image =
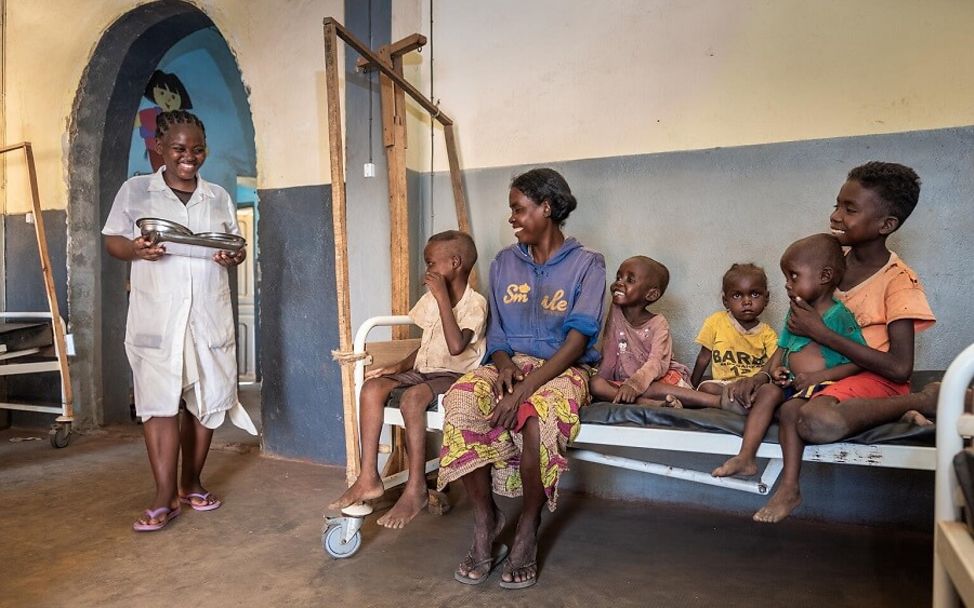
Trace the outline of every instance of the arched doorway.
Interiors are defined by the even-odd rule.
[[[241,92],[240,74],[222,37],[209,17],[194,5],[178,0],[163,0],[134,8],[110,26],[100,40],[84,72],[75,99],[69,132],[68,268],[70,317],[78,353],[74,362],[78,404],[77,421],[83,426],[125,421],[129,416],[128,366],[122,345],[127,303],[126,280],[127,266],[103,253],[100,231],[119,186],[130,176],[130,155],[133,139],[133,125],[149,79],[174,47],[193,35],[209,32],[209,44],[219,41],[232,66],[233,76]],[[253,147],[253,128],[244,93],[243,111]],[[232,184],[223,184],[232,195],[236,194]],[[240,177],[255,178],[254,172]]]

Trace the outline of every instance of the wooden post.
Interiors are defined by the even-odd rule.
[[[399,315],[408,313],[410,306],[410,280],[407,185],[406,178],[404,101],[401,89],[387,76],[380,73],[380,91],[389,193],[391,285],[391,304],[392,314]],[[409,326],[395,326],[393,330],[393,339],[404,339],[409,337]],[[383,51],[379,53],[383,59],[389,61],[388,51]],[[398,63],[401,71],[401,58],[392,59]]]
[[[389,77],[380,73],[383,133],[391,135],[385,144],[388,176],[390,223],[391,301],[392,312],[397,315],[409,313],[410,305],[410,255],[408,193],[406,166],[406,115],[404,93]],[[384,475],[391,475],[406,468],[405,435],[403,429],[394,426],[392,434],[392,452],[386,464]],[[390,46],[380,49],[380,57],[392,64],[395,72],[402,77],[402,54],[391,55]],[[410,326],[398,325],[392,328],[393,340],[407,339],[410,334]]]
[[[463,189],[454,131],[452,123],[443,126],[450,173],[451,183],[459,229],[472,236],[465,195]],[[477,272],[473,269],[468,280],[472,288],[476,289],[478,284]]]
[[[346,353],[352,349],[347,250],[346,201],[341,113],[336,23],[327,18],[324,22],[324,39],[329,137],[335,265],[340,351]],[[353,367],[346,362],[342,362],[341,367],[346,453],[346,480],[349,486],[358,478],[360,466],[359,451],[359,430],[354,383]]]
[[[57,421],[70,421],[73,417],[73,390],[71,385],[69,368],[67,360],[65,334],[60,313],[47,244],[46,234],[39,195],[39,191],[33,154],[31,144],[24,142],[24,149],[26,157],[34,218],[35,231],[47,299],[52,316],[52,323],[55,340],[55,350],[60,370],[62,389],[63,414]]]

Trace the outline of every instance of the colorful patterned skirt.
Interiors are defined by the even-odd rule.
[[[457,380],[445,396],[445,415],[438,481],[439,489],[482,466],[492,466],[493,491],[501,496],[514,497],[522,495],[522,484],[519,467],[523,441],[520,433],[489,425],[495,403],[491,385],[498,376],[496,366],[488,365],[469,372]],[[589,403],[588,374],[582,368],[572,367],[544,385],[520,406],[533,408],[539,423],[541,476],[550,511],[556,510],[557,486],[560,474],[568,469],[566,450],[568,443],[576,437],[580,429],[579,408]],[[514,355],[513,362],[525,375],[545,362],[541,359],[526,355]]]

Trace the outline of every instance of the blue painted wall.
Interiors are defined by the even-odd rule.
[[[209,154],[201,173],[205,179],[221,185],[235,198],[237,175],[256,177],[256,159],[254,133],[246,91],[243,86],[235,61],[222,37],[214,28],[207,28],[189,35],[175,44],[160,61],[158,70],[176,75],[189,93],[193,107],[189,110],[198,116],[206,127]],[[133,129],[128,176],[151,172],[145,145],[138,129]],[[143,97],[140,102],[139,111],[156,105]]]
[[[339,348],[334,265],[334,241],[332,231],[330,186],[324,185],[258,191],[263,209],[257,227],[260,240],[273,244],[262,251],[263,289],[261,303],[263,448],[269,452],[281,456],[338,464],[345,460],[341,379],[338,365],[331,360],[330,352]]]

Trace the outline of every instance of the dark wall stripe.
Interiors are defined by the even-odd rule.
[[[257,227],[261,249],[260,255],[261,299],[260,303],[261,333],[263,445],[268,452],[282,456],[338,464],[345,462],[341,381],[339,366],[331,360],[330,351],[339,348],[330,185],[260,190],[260,215]]]

